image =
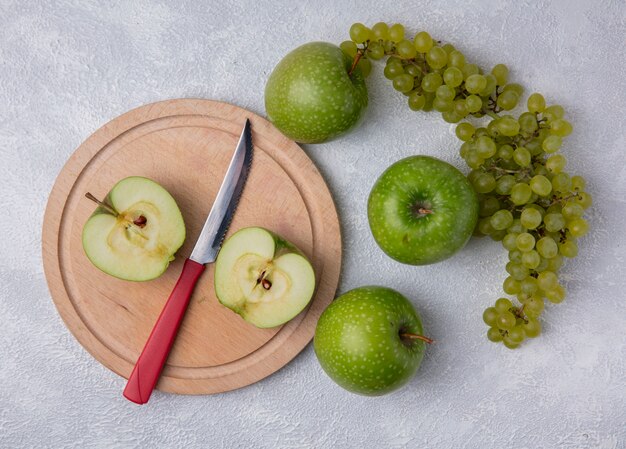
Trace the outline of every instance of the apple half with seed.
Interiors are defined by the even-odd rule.
[[[89,193],[85,195],[99,205],[84,225],[82,235],[82,244],[86,255],[93,264],[102,271],[117,278],[133,281],[146,281],[156,278],[162,274],[174,258],[174,254],[183,244],[186,234],[185,225],[180,211],[173,197],[161,186],[148,178],[133,176],[121,180],[114,186],[102,202]]]
[[[217,258],[215,268],[215,291],[220,303],[232,310],[248,322],[259,328],[269,328],[278,326],[288,321],[300,313],[310,301],[315,289],[315,274],[311,264],[304,254],[292,244],[269,230],[258,227],[248,227],[238,231],[226,240]]]

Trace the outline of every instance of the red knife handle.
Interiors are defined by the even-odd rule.
[[[177,334],[178,329],[182,321],[191,296],[197,281],[204,270],[205,266],[190,259],[186,259],[182,272],[159,317],[129,378],[123,394],[127,399],[138,404],[147,403],[160,375]]]

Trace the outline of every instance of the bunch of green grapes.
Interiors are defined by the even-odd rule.
[[[547,106],[544,97],[536,92],[527,98],[527,110],[517,117],[506,112],[517,107],[523,94],[522,85],[508,82],[508,67],[499,63],[487,74],[477,65],[467,62],[465,56],[450,44],[442,45],[425,32],[418,32],[412,40],[405,38],[405,28],[399,24],[390,26],[381,22],[369,28],[359,22],[351,26],[350,39],[339,45],[367,77],[371,70],[371,61],[387,57],[384,73],[396,89],[408,97],[409,107],[413,110],[437,110],[446,122],[457,123],[456,135],[462,142],[460,154],[471,169],[468,178],[479,195],[481,215],[474,235],[487,236],[502,243],[509,255],[503,289],[506,294],[515,296],[519,304],[514,304],[510,299],[500,298],[483,312],[483,320],[489,327],[486,335],[490,341],[503,343],[507,348],[515,349],[527,338],[537,337],[541,332],[540,316],[546,302],[559,303],[565,299],[565,288],[559,282],[558,273],[564,258],[574,258],[578,252],[577,239],[585,235],[589,227],[582,214],[593,203],[582,176],[572,176],[565,171],[566,158],[558,152],[562,145],[562,140],[572,132],[572,126],[564,117],[564,109],[558,105]],[[471,117],[487,123],[480,128],[465,120]]]

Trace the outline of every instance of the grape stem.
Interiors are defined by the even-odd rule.
[[[433,344],[434,340],[431,339],[422,335],[415,334],[409,333],[401,333],[400,336],[401,338],[406,339],[414,340],[417,339],[421,340],[429,344]]]

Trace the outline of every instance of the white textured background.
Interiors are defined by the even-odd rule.
[[[0,419],[0,447],[175,447],[276,448],[280,447],[359,448],[626,448],[626,146],[624,113],[626,105],[626,8],[623,1],[488,1],[472,0],[371,2],[234,0],[225,2],[107,1],[0,1]],[[222,395],[189,397],[155,393],[148,406],[136,407],[121,397],[124,381],[91,358],[64,327],[47,292],[40,256],[40,230],[47,196],[59,171],[74,149],[102,124],[133,107],[167,98],[198,97],[225,100],[263,114],[263,85],[273,66],[291,49],[310,40],[342,41],[353,20],[371,24],[379,20],[405,22],[412,33],[421,28],[454,44],[483,67],[502,62],[510,65],[513,79],[565,106],[576,129],[563,146],[571,171],[585,175],[594,198],[591,234],[581,242],[580,255],[561,272],[570,295],[562,305],[550,306],[544,314],[544,335],[513,352],[487,342],[481,313],[500,293],[506,255],[497,242],[473,240],[457,257],[430,267],[401,266],[384,256],[372,239],[366,219],[366,198],[372,183],[384,168],[401,157],[417,153],[435,155],[465,170],[452,129],[435,114],[412,113],[383,77],[381,66],[368,81],[371,103],[366,120],[356,132],[328,144],[303,148],[318,164],[335,195],[343,226],[345,259],[340,292],[364,284],[381,284],[396,288],[412,299],[437,344],[430,348],[417,378],[403,390],[377,400],[352,395],[336,387],[322,372],[310,347],[277,374],[249,387]]]

